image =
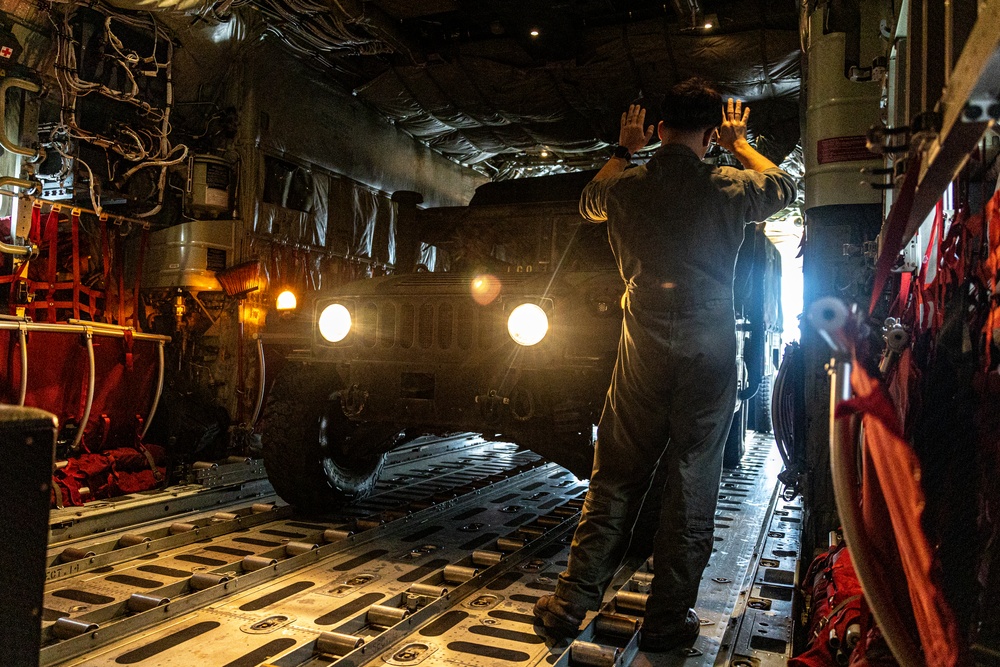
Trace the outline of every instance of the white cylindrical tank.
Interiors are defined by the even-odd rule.
[[[881,204],[882,193],[866,184],[872,177],[864,177],[859,170],[866,167],[882,167],[882,158],[867,151],[864,140],[868,129],[879,122],[880,83],[874,81],[854,82],[845,76],[845,32],[824,33],[825,5],[821,5],[810,17],[808,52],[807,105],[804,145],[805,163],[805,208],[843,204]]]

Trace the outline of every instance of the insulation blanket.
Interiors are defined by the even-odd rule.
[[[793,150],[798,140],[798,97],[800,81],[800,46],[798,33],[790,30],[765,30],[713,36],[665,34],[661,20],[631,24],[624,39],[621,27],[596,28],[580,46],[576,57],[538,67],[512,60],[485,47],[465,46],[457,59],[391,68],[355,91],[359,97],[375,105],[400,128],[444,154],[466,164],[481,162],[500,154],[514,155],[542,144],[563,153],[590,153],[617,141],[621,110],[641,95],[660,93],[677,81],[695,74],[717,82],[723,95],[738,96],[752,103],[751,130],[764,141],[758,146],[778,163]],[[663,50],[672,52],[671,67],[663,67]],[[733,71],[737,63],[742,63],[742,71]],[[596,129],[603,142],[593,139]],[[635,76],[621,76],[630,70]]]

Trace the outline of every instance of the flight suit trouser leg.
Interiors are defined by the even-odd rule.
[[[669,465],[654,553],[663,575],[655,574],[650,604],[654,619],[672,617],[682,604],[684,613],[695,604],[699,582],[712,548],[715,510],[721,472],[723,448],[736,400],[736,339],[731,301],[718,301],[683,316],[676,313],[659,314],[654,318],[626,317],[617,362],[599,427],[594,471],[566,571],[560,575],[555,594],[587,609],[596,609],[629,544],[631,532],[658,465]]]
[[[662,384],[664,369],[660,366],[663,356],[651,345],[642,344],[649,338],[637,323],[626,318],[619,344],[618,356],[599,425],[593,472],[580,523],[575,533],[566,571],[561,574],[555,592],[561,597],[587,609],[597,608],[630,543],[633,528],[667,441],[668,414],[656,389]]]
[[[598,443],[595,455],[595,468],[584,504],[581,520],[574,535],[570,556],[566,571],[561,574],[555,591],[557,595],[587,609],[597,609],[606,589],[622,560],[632,538],[632,530],[655,471],[657,456],[651,458],[636,448],[631,447],[630,439],[624,436],[619,419],[611,407],[609,398],[606,404],[598,430]]]
[[[673,351],[671,385],[675,398],[670,407],[670,442],[659,464],[666,467],[660,520],[654,546],[654,575],[651,595],[647,604],[645,623],[650,628],[669,626],[682,621],[688,609],[695,607],[702,575],[711,555],[714,543],[714,520],[720,484],[725,443],[733,417],[737,394],[736,343],[730,317],[720,317],[718,325],[708,326],[702,321],[678,322],[678,342]]]

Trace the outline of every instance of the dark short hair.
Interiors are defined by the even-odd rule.
[[[717,126],[721,123],[722,113],[722,97],[711,83],[698,77],[692,77],[671,87],[663,97],[661,104],[661,119],[666,127],[683,131],[706,130]]]

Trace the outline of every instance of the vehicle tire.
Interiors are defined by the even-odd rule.
[[[376,483],[387,453],[398,442],[401,429],[389,424],[352,423],[343,412],[340,394],[331,387],[330,372],[319,366],[292,364],[284,368],[271,389],[264,415],[262,438],[264,464],[276,493],[285,501],[307,512],[323,512],[332,510],[370,495]]]
[[[754,397],[754,421],[753,430],[762,433],[770,433],[772,430],[771,411],[771,404],[773,381],[773,375],[764,375],[757,393]]]
[[[738,466],[745,452],[745,438],[747,423],[747,416],[748,408],[747,401],[743,401],[733,416],[733,419],[725,445],[723,464],[723,468],[734,468]]]

